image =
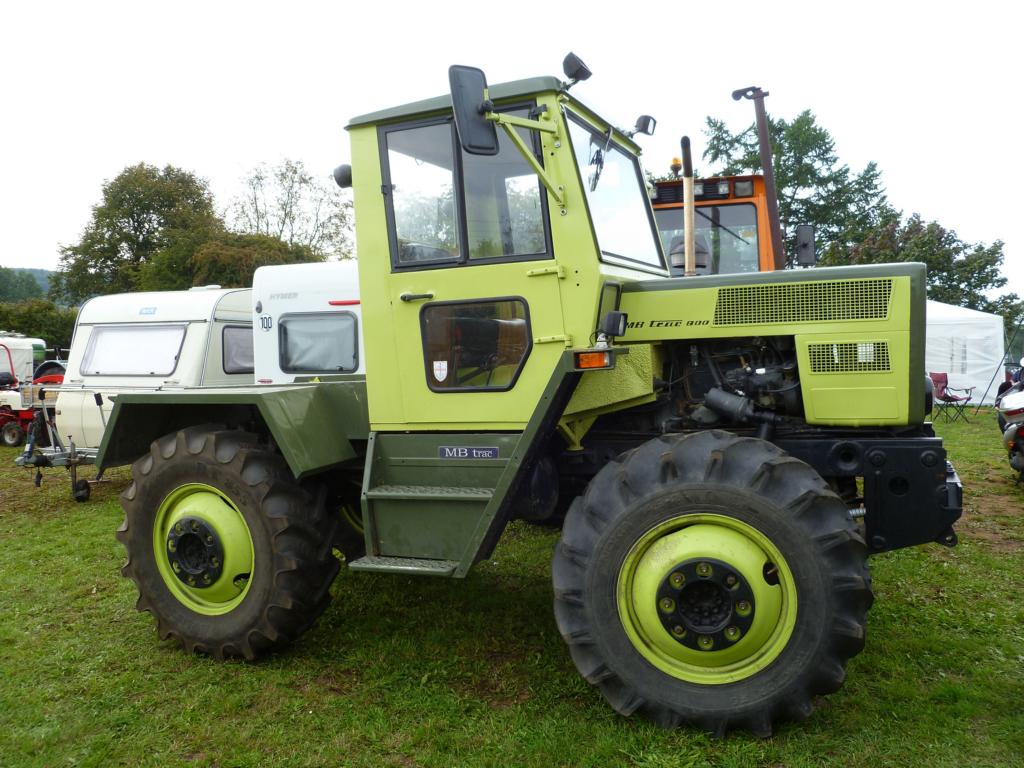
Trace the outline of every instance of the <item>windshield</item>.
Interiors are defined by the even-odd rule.
[[[759,263],[756,209],[753,204],[703,205],[695,207],[695,261],[697,274],[722,274],[759,271]],[[655,216],[663,247],[669,258],[672,274],[682,274],[684,261],[684,211],[682,207],[655,211]]]
[[[663,261],[655,239],[648,210],[648,197],[637,159],[623,150],[608,136],[595,132],[571,115],[567,121],[575,155],[585,189],[595,233],[602,255],[663,269]]]

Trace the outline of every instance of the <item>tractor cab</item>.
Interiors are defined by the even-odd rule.
[[[643,118],[634,132],[618,129],[568,94],[570,84],[549,76],[488,87],[480,70],[454,66],[450,73],[452,94],[354,118],[349,125],[354,164],[335,173],[340,183],[352,183],[357,211],[357,244],[360,255],[360,286],[367,338],[366,367],[371,384],[370,417],[375,429],[450,429],[462,425],[504,430],[524,428],[566,349],[590,348],[601,320],[616,307],[623,282],[669,275],[632,134],[651,130],[653,119]]]
[[[695,249],[697,274],[725,274],[774,270],[775,261],[769,227],[764,179],[758,175],[698,179],[694,184],[695,210]],[[653,200],[654,214],[665,251],[668,255],[673,275],[683,275],[684,206],[683,179],[669,179],[655,182]]]

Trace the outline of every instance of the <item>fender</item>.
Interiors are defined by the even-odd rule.
[[[206,423],[242,427],[265,434],[272,438],[297,480],[313,475],[352,460],[360,455],[352,443],[367,440],[369,430],[365,378],[355,376],[351,379],[256,388],[197,388],[116,395],[114,407],[97,456],[97,463],[101,469],[129,464],[148,451],[153,440],[185,427]]]

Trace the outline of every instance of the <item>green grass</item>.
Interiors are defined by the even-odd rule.
[[[738,734],[718,742],[691,728],[665,733],[641,720],[617,717],[576,673],[552,620],[549,564],[555,533],[513,525],[492,558],[462,582],[342,573],[333,587],[334,602],[316,626],[288,651],[254,664],[189,656],[157,639],[152,618],[134,611],[135,588],[118,573],[125,554],[112,535],[122,518],[116,496],[128,481],[126,471],[115,472],[86,505],[71,502],[65,475],[53,471],[36,490],[28,473],[13,467],[14,450],[0,450],[0,766],[124,765],[197,766],[562,766],[911,766],[1024,766],[1024,496],[1005,460],[991,413],[983,413],[968,426],[940,425],[966,488],[966,516],[958,527],[962,543],[952,551],[933,544],[872,559],[876,601],[870,615],[867,648],[850,664],[848,681],[840,692],[820,701],[809,722],[784,727],[771,740]]]

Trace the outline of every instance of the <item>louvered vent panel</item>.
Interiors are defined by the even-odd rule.
[[[667,186],[659,187],[657,191],[657,203],[680,203],[684,202],[684,190],[682,185]]]
[[[775,323],[791,323],[886,319],[892,290],[892,279],[869,279],[861,280],[827,281],[799,284],[787,284],[729,287],[719,288],[714,321],[715,325],[751,325]]]
[[[810,344],[808,347],[811,371],[818,374],[887,372],[891,370],[888,346],[886,342],[863,342],[824,344]]]

